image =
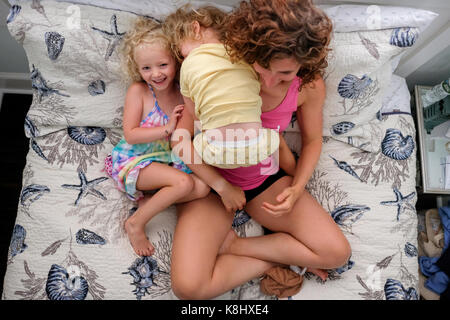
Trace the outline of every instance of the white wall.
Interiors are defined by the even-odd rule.
[[[9,12],[9,8],[4,2],[0,2],[0,41],[1,45],[0,56],[0,73],[28,73],[29,71],[26,56],[24,51],[21,45],[19,44],[12,38],[6,25],[6,18]]]

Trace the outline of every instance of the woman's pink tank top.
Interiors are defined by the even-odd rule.
[[[254,166],[246,167],[242,167],[234,169],[223,169],[217,168],[221,175],[229,182],[240,187],[244,190],[251,190],[261,185],[269,176],[278,172],[278,165],[273,161],[272,156],[262,162]],[[302,80],[297,76],[292,82],[285,97],[279,106],[272,110],[261,114],[262,126],[266,128],[274,129],[280,132],[284,131],[290,123],[292,117],[292,113],[297,110],[298,90]]]

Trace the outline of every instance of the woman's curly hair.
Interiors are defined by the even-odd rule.
[[[174,53],[171,50],[170,40],[163,31],[161,23],[157,22],[151,18],[143,17],[139,17],[134,21],[134,25],[128,30],[124,37],[119,49],[124,79],[126,83],[143,81],[138,69],[135,59],[135,49],[142,46],[158,43],[172,55],[176,61]]]
[[[163,23],[163,28],[166,34],[170,38],[175,54],[179,61],[183,61],[179,48],[182,41],[187,40],[194,40],[195,36],[192,22],[197,21],[201,27],[214,29],[220,41],[224,40],[225,27],[226,13],[218,8],[211,6],[203,6],[197,9],[192,8],[190,4],[186,4],[167,16]]]
[[[233,62],[242,59],[250,64],[256,63],[267,69],[272,59],[284,58],[293,56],[301,66],[297,74],[302,80],[302,85],[311,82],[319,75],[323,76],[324,70],[327,66],[327,59],[332,29],[332,22],[323,11],[314,6],[310,0],[252,0],[248,1],[241,1],[240,5],[228,16],[224,43]]]

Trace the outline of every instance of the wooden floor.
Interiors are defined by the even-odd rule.
[[[2,292],[8,250],[12,232],[14,226],[19,198],[22,185],[22,172],[25,165],[25,159],[29,147],[28,143],[29,139],[25,137],[24,130],[24,120],[32,100],[32,95],[12,94],[4,94],[0,111],[0,169],[2,173],[0,180],[0,193],[2,205],[0,211],[0,292]]]

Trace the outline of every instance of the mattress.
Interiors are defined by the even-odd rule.
[[[30,149],[23,174],[23,187],[18,203],[18,211],[9,250],[2,299],[94,299],[146,300],[157,299],[177,299],[170,288],[170,253],[176,219],[175,207],[171,207],[157,215],[147,226],[146,233],[157,249],[153,257],[137,257],[128,241],[122,224],[136,209],[136,204],[115,188],[114,183],[104,171],[103,160],[122,136],[121,126],[125,88],[121,81],[117,54],[114,50],[114,38],[127,30],[136,15],[126,11],[89,5],[50,1],[32,2],[16,1],[8,18],[8,30],[24,48],[27,54],[33,86],[33,102],[25,120],[25,131],[30,140]],[[420,31],[418,27],[402,27],[334,33],[332,42],[333,52],[325,76],[327,95],[324,107],[323,147],[321,158],[306,188],[330,214],[348,238],[352,248],[352,256],[346,265],[329,272],[326,283],[307,272],[301,291],[290,299],[418,299],[417,229],[415,180],[416,148],[414,123],[408,108],[410,98],[403,79],[393,76],[392,61],[413,45]],[[276,299],[260,293],[258,278],[222,295],[217,299]],[[233,226],[240,236],[262,235],[262,228],[243,212],[238,212]],[[298,154],[301,147],[296,117],[284,134],[291,149]]]

